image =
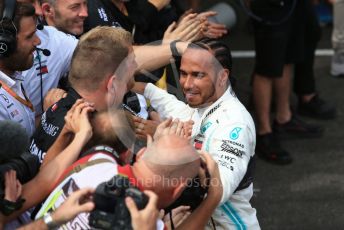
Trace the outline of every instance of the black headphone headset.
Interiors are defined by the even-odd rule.
[[[16,43],[17,29],[13,22],[15,10],[16,8],[16,0],[5,0],[4,2],[2,20],[1,18],[0,25],[0,58],[8,57],[11,54],[15,51],[16,47]],[[12,27],[13,28],[8,28],[8,27]],[[6,24],[6,26],[3,25]]]

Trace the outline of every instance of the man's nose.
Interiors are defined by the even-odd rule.
[[[80,11],[79,14],[80,17],[84,17],[84,18],[88,17],[88,12],[87,5],[86,4],[82,6]]]

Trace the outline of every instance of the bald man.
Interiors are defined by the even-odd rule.
[[[79,168],[78,173],[72,173],[66,172],[67,176],[58,184],[47,199],[37,216],[40,217],[59,207],[71,193],[82,188],[89,187],[95,188],[101,183],[109,180],[119,174],[127,176],[130,182],[141,190],[151,190],[159,196],[158,208],[163,208],[169,205],[176,200],[185,188],[187,184],[198,172],[200,165],[200,159],[198,154],[192,146],[184,139],[174,135],[166,135],[161,137],[145,149],[139,151],[136,163],[132,166],[128,165],[123,166],[119,166],[110,153],[106,153],[106,148],[102,150],[86,156],[77,161],[71,168]],[[84,229],[89,229],[88,218],[88,214],[83,213],[64,225],[67,229],[77,225]]]

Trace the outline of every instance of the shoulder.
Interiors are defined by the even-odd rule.
[[[78,44],[78,40],[75,36],[68,34],[67,34],[59,30],[52,26],[44,26],[43,30],[38,30],[37,33],[38,37],[41,39],[42,43],[42,45],[50,46],[56,44],[63,44],[63,47],[67,46],[68,47],[74,45],[76,46],[77,42]]]
[[[238,123],[239,124],[243,124],[255,131],[255,127],[254,122],[251,115],[247,110],[243,104],[236,98],[232,98],[229,100],[224,101],[219,109],[220,109],[220,118],[224,123],[229,125],[232,124]]]

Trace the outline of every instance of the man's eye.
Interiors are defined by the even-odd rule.
[[[197,73],[193,75],[197,78],[202,78],[206,75],[203,73]]]
[[[184,76],[183,77],[187,75],[186,72],[180,71],[180,76]]]

